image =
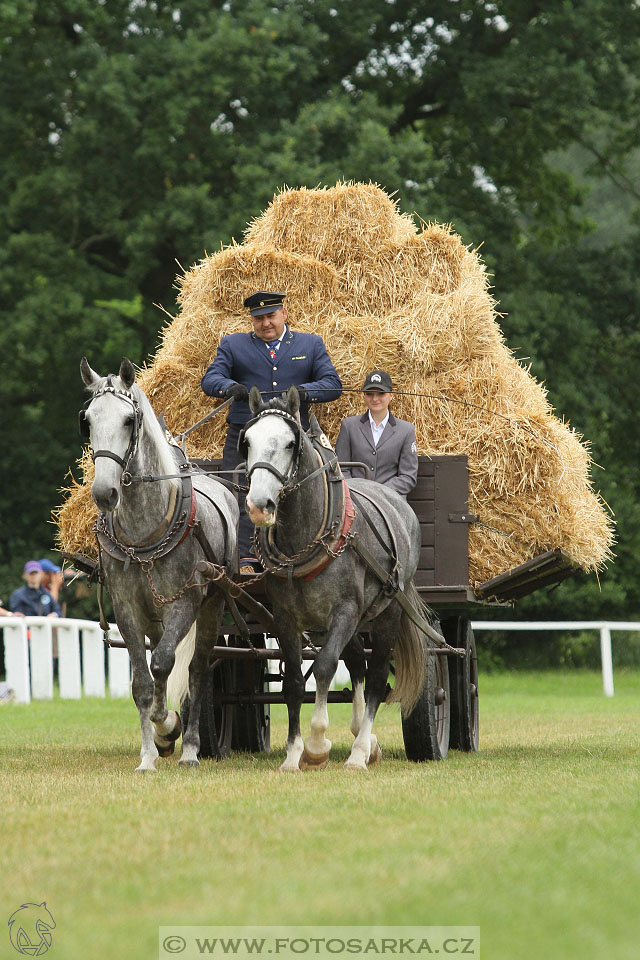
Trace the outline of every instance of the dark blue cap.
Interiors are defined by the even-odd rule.
[[[282,307],[286,293],[271,292],[265,291],[258,291],[258,292],[246,298],[243,305],[249,309],[251,316],[259,316],[268,313],[274,312]]]

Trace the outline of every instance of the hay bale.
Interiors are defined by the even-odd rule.
[[[470,528],[470,583],[478,584],[548,549],[560,547],[585,570],[599,569],[611,556],[612,524],[601,499],[590,488],[590,454],[578,435],[555,417],[544,390],[515,359],[504,343],[483,263],[446,225],[422,224],[420,230],[410,217],[400,214],[391,198],[374,184],[338,184],[335,188],[288,190],[277,195],[268,209],[249,226],[244,245],[233,244],[200,262],[180,278],[180,313],[163,331],[161,346],[152,364],[141,374],[140,383],[173,432],[179,432],[205,415],[216,403],[201,392],[199,382],[223,334],[251,329],[242,301],[250,290],[286,289],[289,319],[294,329],[322,335],[345,386],[359,387],[368,371],[377,366],[390,371],[397,391],[393,412],[415,423],[420,455],[468,454],[470,475],[469,509],[481,516],[481,524]],[[94,515],[85,484],[75,488],[58,513],[61,543],[68,549],[93,550],[89,518]],[[318,406],[316,411],[329,437],[335,441],[342,418],[363,411],[361,396],[345,393],[337,402]],[[226,427],[216,419],[188,437],[189,454],[202,458],[220,456]],[[87,481],[93,465],[84,461]]]

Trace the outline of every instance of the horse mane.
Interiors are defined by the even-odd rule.
[[[288,412],[286,401],[285,401],[280,398],[275,397],[271,399],[262,402],[258,410],[254,415],[255,416],[258,414],[270,409],[277,409],[286,412]]]
[[[165,474],[176,474],[176,462],[169,442],[148,398],[142,389],[135,382],[130,390],[143,411],[143,428],[152,441],[157,451],[161,471]],[[172,480],[173,485],[178,485],[179,480]]]

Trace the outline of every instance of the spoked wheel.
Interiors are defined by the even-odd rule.
[[[418,762],[445,759],[448,753],[450,728],[450,704],[448,656],[427,654],[426,681],[419,700],[411,714],[401,720],[407,759]]]
[[[230,704],[220,704],[216,695],[220,693],[231,693],[234,687],[233,664],[228,660],[219,660],[207,671],[204,686],[199,726],[200,738],[199,757],[221,759],[228,756],[231,750],[233,731],[234,707]],[[189,714],[189,702],[188,698],[183,702],[181,712],[184,730],[187,726]]]
[[[234,706],[233,732],[231,746],[234,751],[261,753],[270,751],[270,705],[262,703],[252,704],[240,704]],[[262,659],[234,661],[234,690],[241,695],[248,695],[265,692],[268,661]],[[252,643],[257,647],[266,647],[264,636],[252,636]],[[239,638],[234,641],[238,646],[244,645]]]
[[[479,713],[478,670],[475,640],[470,620],[461,616],[446,621],[443,625],[446,639],[452,646],[463,647],[466,651],[465,659],[452,656],[450,666],[451,705],[450,709],[451,719],[450,747],[466,752],[477,752],[479,744]]]

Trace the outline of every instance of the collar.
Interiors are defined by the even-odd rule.
[[[370,412],[368,410],[363,414],[359,418],[361,423],[366,424],[369,420],[370,416]],[[388,411],[388,424],[394,427],[396,423],[396,419],[390,411]]]
[[[382,421],[378,425],[372,416],[370,411],[368,411],[368,415],[369,421],[372,431],[375,429],[379,431],[383,430],[386,426],[390,419],[390,415],[388,410]]]
[[[289,336],[291,332],[290,331],[286,322],[282,334],[278,337],[276,341],[265,341],[260,339],[254,331],[251,332],[251,336],[255,341],[260,340],[261,343],[268,347],[268,343],[281,343],[286,335]]]

